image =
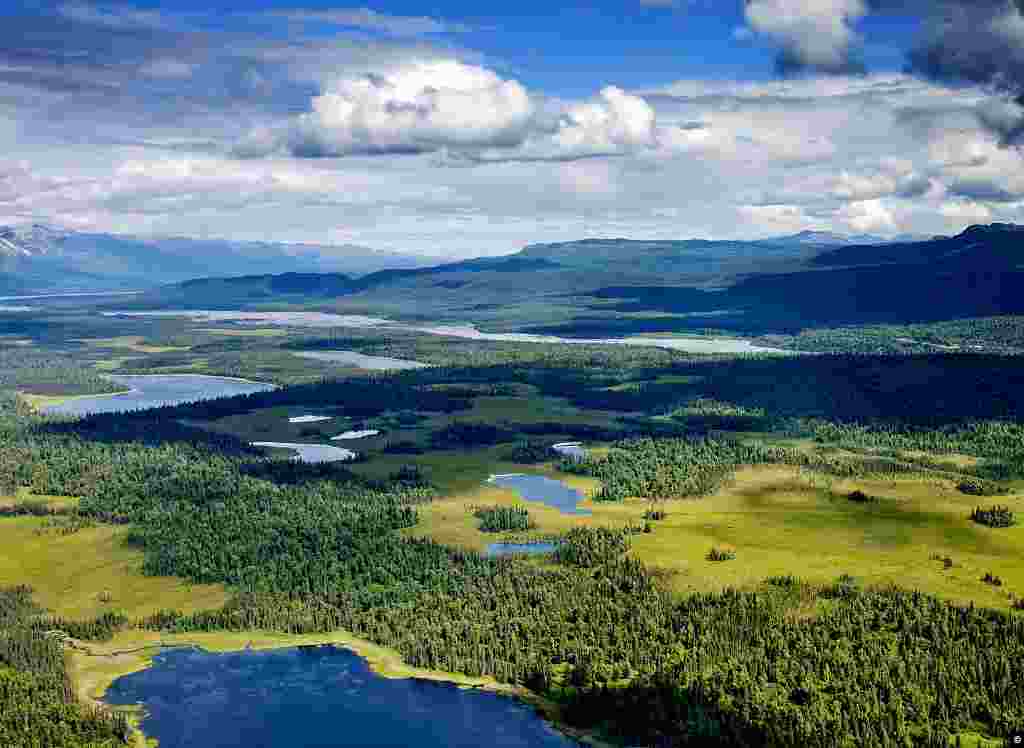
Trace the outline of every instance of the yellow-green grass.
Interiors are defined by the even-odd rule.
[[[803,475],[794,467],[759,467],[741,469],[732,483],[708,498],[667,502],[668,518],[653,524],[654,532],[634,537],[631,553],[648,564],[677,572],[673,582],[680,591],[712,591],[727,587],[752,588],[767,576],[792,574],[812,583],[827,583],[846,572],[868,585],[897,585],[930,593],[952,600],[1006,609],[1009,591],[1024,596],[1024,526],[996,530],[975,524],[967,517],[978,499],[960,494],[950,481],[916,479],[837,481]],[[735,548],[736,560],[712,563],[704,557],[714,545]],[[880,498],[877,504],[860,504],[845,498],[855,487]],[[979,581],[987,571],[1003,579],[1003,587],[994,587]],[[929,560],[933,554],[952,557],[955,566],[946,570],[940,561]],[[1019,495],[1000,500],[1020,509],[1024,502]]]
[[[48,407],[58,405],[68,401],[95,397],[103,395],[90,394],[82,395],[46,395],[18,391],[17,396],[30,408],[38,412],[42,411]],[[107,393],[112,395],[118,393]]]
[[[951,480],[912,478],[893,480],[835,480],[782,465],[740,468],[734,480],[710,497],[659,502],[669,517],[651,524],[652,532],[634,536],[630,554],[654,567],[670,571],[673,587],[682,593],[757,588],[768,576],[793,575],[815,584],[833,583],[840,574],[851,574],[867,586],[897,585],[934,594],[953,601],[1007,609],[1011,592],[1024,598],[1024,525],[999,530],[972,523],[968,515],[979,499],[959,493]],[[487,462],[488,449],[448,456],[443,453],[432,454],[433,470],[449,488],[445,497],[418,508],[420,522],[405,533],[467,549],[482,550],[499,536],[480,532],[470,508],[480,504],[525,505],[536,525],[535,536],[560,533],[576,526],[620,526],[641,522],[651,502],[635,499],[618,502],[580,502],[592,515],[568,515],[537,502],[525,501],[514,491],[482,483],[482,473],[539,472],[562,480],[590,496],[598,482],[554,472],[553,465],[531,466]],[[362,472],[380,475],[402,463],[398,456],[385,467],[381,458],[355,468]],[[716,546],[736,549],[737,559],[721,563],[705,559],[710,549]],[[856,488],[880,499],[877,503],[861,504],[846,498]],[[1024,512],[1024,496],[999,497],[999,501]],[[987,571],[1004,580],[999,588],[980,581]],[[954,565],[949,570],[931,556],[950,557]]]
[[[29,502],[42,504],[51,509],[58,510],[66,510],[78,507],[79,499],[75,497],[34,494],[28,487],[19,487],[14,495],[0,495],[0,508],[7,508],[23,502]]]
[[[34,588],[36,601],[53,615],[75,619],[92,618],[108,611],[121,612],[134,620],[168,608],[189,612],[222,606],[227,600],[226,590],[218,585],[192,585],[178,578],[145,576],[142,572],[142,552],[126,545],[127,528],[103,525],[83,529],[64,536],[52,529],[46,530],[46,519],[34,517],[0,518],[0,586],[27,584]],[[110,602],[101,601],[103,591],[110,592]]]
[[[161,353],[188,350],[188,347],[172,346],[165,346],[146,344],[144,336],[132,335],[107,338],[94,338],[80,339],[73,341],[83,343],[97,348],[118,349],[125,349],[142,353]]]
[[[417,525],[403,532],[412,537],[429,537],[444,544],[468,550],[484,551],[488,544],[501,539],[501,534],[481,532],[478,528],[479,522],[472,514],[473,507],[482,505],[525,506],[537,527],[529,533],[538,537],[565,532],[577,526],[622,526],[642,516],[646,504],[639,502],[592,502],[589,497],[599,484],[590,478],[561,474],[554,470],[552,465],[518,465],[504,462],[495,473],[514,472],[541,474],[557,479],[580,492],[585,497],[577,507],[591,511],[590,515],[567,514],[536,501],[525,501],[516,491],[478,481],[431,503],[417,508],[419,519]]]

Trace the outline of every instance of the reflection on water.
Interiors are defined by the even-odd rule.
[[[554,552],[556,545],[550,542],[537,542],[518,543],[506,542],[500,542],[490,543],[485,551],[485,555],[491,557],[499,557],[524,554],[527,555],[541,555]]]
[[[287,449],[297,453],[293,459],[309,463],[320,463],[344,461],[353,459],[358,455],[350,450],[330,445],[276,442],[250,442],[251,446],[272,448]]]
[[[526,706],[507,697],[483,691],[461,689],[450,684],[410,679],[387,679],[374,674],[360,657],[347,650],[328,645],[274,650],[215,654],[192,648],[168,650],[157,656],[149,669],[118,678],[107,691],[106,700],[113,705],[143,704],[145,715],[140,726],[147,736],[157,739],[161,748],[462,748],[568,748],[579,744],[555,732]]]
[[[552,449],[559,454],[569,458],[576,462],[582,461],[586,456],[586,451],[579,442],[565,442],[552,445]]]
[[[577,508],[577,503],[585,498],[578,490],[572,488],[557,480],[538,475],[518,474],[492,475],[488,483],[517,491],[523,499],[530,501],[536,501],[557,509],[562,513],[571,514],[588,515],[592,513],[588,510]]]
[[[83,416],[99,413],[122,412],[265,391],[275,389],[274,385],[246,380],[195,374],[178,374],[174,375],[108,375],[109,379],[116,383],[129,387],[129,391],[113,395],[105,395],[77,398],[44,408],[44,413],[78,416]]]
[[[333,351],[307,351],[295,352],[295,355],[305,358],[350,367],[374,370],[402,370],[426,368],[427,364],[409,360],[367,355],[352,351],[335,350]]]

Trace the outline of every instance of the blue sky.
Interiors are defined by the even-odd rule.
[[[336,3],[87,2],[38,4],[17,0],[0,11],[6,30],[0,63],[0,223],[47,222],[78,229],[152,235],[184,235],[374,246],[455,256],[511,252],[531,242],[601,236],[738,238],[814,229],[885,234],[950,232],[973,222],[1024,220],[1024,108],[1024,16],[1015,0],[609,0],[599,3]]]

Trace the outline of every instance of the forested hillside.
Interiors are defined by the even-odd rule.
[[[663,502],[670,518],[686,497],[711,494],[743,466],[789,466],[824,476],[916,475],[961,476],[996,494],[1024,475],[1019,436],[1019,359],[942,355],[908,358],[825,357],[810,359],[691,360],[658,367],[624,353],[615,365],[435,367],[386,377],[331,381],[194,405],[56,423],[18,410],[11,396],[3,399],[0,483],[46,495],[80,496],[82,501],[53,520],[74,533],[81,522],[128,524],[131,543],[145,552],[144,572],[228,584],[236,595],[225,609],[186,614],[168,611],[129,623],[112,617],[95,629],[65,621],[45,624],[86,637],[124,626],[177,632],[262,629],[307,633],[343,629],[397,650],[409,664],[520,683],[560,705],[565,721],[612,737],[672,745],[793,746],[946,746],[949,735],[967,732],[1003,735],[1024,721],[1024,695],[1012,673],[1024,654],[1024,619],[1015,611],[956,606],[911,590],[865,587],[852,577],[811,585],[790,577],[767,580],[757,589],[680,596],[655,569],[632,557],[631,539],[661,532],[655,512],[647,528],[571,532],[562,538],[553,565],[491,557],[406,535],[438,495],[413,469],[371,480],[352,468],[298,470],[293,462],[261,458],[239,440],[182,425],[287,405],[329,404],[363,416],[399,410],[459,414],[490,390],[479,385],[527,386],[623,415],[620,429],[603,437],[637,436],[669,416],[679,428],[671,440],[659,434],[610,444],[604,456],[561,466],[599,479],[598,500],[621,502],[627,496]],[[829,455],[789,447],[746,443],[719,432],[754,417],[762,429],[781,428],[848,451]],[[474,440],[513,444],[536,425],[505,422],[496,430],[459,429],[460,449],[472,448]],[[887,450],[922,449],[979,455],[980,463],[954,468]],[[529,527],[516,512],[485,511],[479,520],[507,531]],[[607,389],[630,379],[642,380],[635,388]],[[11,642],[18,627],[8,622],[2,639]],[[879,389],[879,376],[902,385]],[[844,422],[859,410],[861,424]]]

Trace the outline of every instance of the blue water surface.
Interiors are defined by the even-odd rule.
[[[142,704],[146,713],[140,725],[147,736],[158,739],[160,748],[408,748],[478,748],[483,745],[504,748],[569,748],[580,744],[554,731],[527,706],[499,694],[417,679],[387,679],[373,673],[364,660],[349,650],[333,646],[311,646],[272,650],[211,653],[189,647],[163,651],[149,669],[121,677],[109,688],[105,700],[114,705]]]
[[[519,474],[493,475],[488,482],[501,487],[515,490],[524,499],[528,501],[536,501],[557,509],[564,514],[589,515],[590,511],[585,509],[577,508],[577,503],[585,498],[579,491],[568,486],[560,481],[539,475]]]
[[[206,375],[186,374],[170,374],[166,375],[108,375],[109,380],[131,389],[120,394],[92,396],[72,399],[43,409],[45,413],[75,416],[85,416],[98,413],[123,412],[258,392],[274,389],[274,385],[238,379]]]
[[[539,541],[520,543],[508,542],[496,542],[488,544],[485,554],[490,557],[498,557],[523,554],[528,555],[540,555],[553,553],[556,547],[555,543]]]

